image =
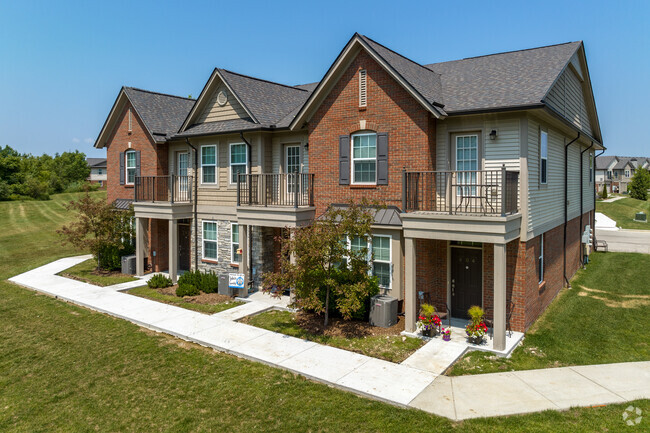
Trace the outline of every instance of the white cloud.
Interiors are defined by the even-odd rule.
[[[81,140],[78,138],[74,137],[72,140],[73,143],[80,143]]]
[[[91,138],[85,138],[84,141],[85,143],[90,144],[94,143],[94,140]]]

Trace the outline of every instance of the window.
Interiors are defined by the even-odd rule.
[[[541,235],[540,236],[540,254],[538,258],[538,276],[539,284],[541,284],[544,280],[544,234],[543,234]]]
[[[367,70],[363,69],[359,71],[359,107],[367,107],[367,76],[366,71]]]
[[[548,166],[547,168],[548,146],[548,133],[542,129],[540,132],[540,184],[547,184],[547,174]]]
[[[607,179],[610,179],[611,181],[612,177],[612,173],[611,171],[607,171]]]
[[[98,169],[97,172],[98,175],[103,175],[103,171],[102,169]]]
[[[618,179],[619,175],[618,171],[614,171],[614,176],[617,180]]]
[[[216,184],[217,181],[216,176],[216,164],[217,160],[216,149],[216,145],[207,145],[201,147],[201,184]]]
[[[390,289],[391,287],[391,237],[384,235],[376,235],[372,237],[372,248],[373,258],[372,267],[373,275],[378,278],[379,285],[383,288]]]
[[[231,263],[239,263],[241,260],[241,254],[238,254],[239,246],[239,234],[238,223],[231,223]]]
[[[625,177],[629,177],[628,178],[630,177],[630,172],[629,170],[625,170]]]
[[[291,145],[285,147],[285,165],[286,173],[290,174],[301,173],[300,160],[300,145]],[[299,175],[294,175],[292,176],[288,176],[287,183],[287,193],[291,194],[296,192],[296,187],[299,183]]]
[[[126,180],[126,184],[130,184],[133,185],[135,181],[136,169],[136,155],[135,151],[131,150],[125,153],[125,158]]]
[[[230,174],[231,172],[230,181],[231,183],[236,184],[238,179],[238,174],[247,174],[247,162],[248,158],[247,151],[247,145],[243,143],[230,144]]]
[[[203,241],[203,259],[212,260],[218,260],[218,250],[217,235],[218,233],[217,222],[213,221],[203,221],[202,229],[203,228],[202,234],[203,236],[202,243]]]
[[[363,133],[361,134],[356,134],[352,136],[353,145],[352,158],[353,163],[352,168],[353,184],[372,184],[376,183],[376,133]]]
[[[476,190],[478,163],[478,135],[465,135],[463,136],[457,136],[455,141],[456,149],[455,155],[456,163],[455,165],[458,172],[458,185],[469,185],[464,187],[459,187],[457,194],[464,196],[477,196]]]

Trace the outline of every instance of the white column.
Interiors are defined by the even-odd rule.
[[[145,240],[146,232],[145,224],[148,220],[140,217],[136,217],[136,275],[140,276],[144,275],[144,268],[145,248],[146,244]]]
[[[169,276],[174,284],[177,282],[178,258],[178,221],[173,219],[172,218],[169,222],[168,238],[169,237],[168,243],[169,267]]]
[[[415,332],[415,328],[417,315],[416,308],[416,263],[415,240],[414,238],[405,237],[405,243],[405,330],[408,332]]]
[[[493,303],[494,318],[493,322],[494,326],[493,332],[494,336],[494,349],[499,350],[504,350],[506,346],[506,244],[494,244],[494,290]]]
[[[239,225],[239,245],[242,250],[241,259],[239,263],[239,273],[244,274],[245,287],[248,287],[248,267],[249,259],[248,255],[249,227],[248,225]]]

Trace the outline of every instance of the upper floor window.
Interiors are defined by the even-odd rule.
[[[625,177],[630,177],[630,172],[629,170],[625,170]]]
[[[234,184],[237,183],[239,173],[240,174],[247,174],[247,160],[248,162],[247,145],[244,143],[234,143],[230,145],[230,182]]]
[[[103,169],[97,169],[97,174],[99,175],[103,175],[104,173],[103,174]]]
[[[548,168],[547,164],[548,152],[548,135],[547,131],[540,130],[540,184],[547,184],[547,172]]]
[[[365,69],[361,69],[359,72],[359,107],[367,107],[367,75]]]
[[[619,175],[618,171],[614,171],[614,177],[617,178],[619,177]]]
[[[216,149],[216,145],[206,145],[201,147],[201,184],[217,184],[216,173],[217,158]]]
[[[353,184],[372,184],[376,183],[377,177],[377,137],[376,133],[361,133],[352,135],[352,174]]]
[[[125,162],[126,180],[126,184],[130,184],[130,185],[134,184],[135,180],[136,172],[136,152],[132,150],[128,150],[130,151],[125,152]]]

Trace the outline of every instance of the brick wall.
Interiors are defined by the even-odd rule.
[[[435,121],[424,108],[420,105],[369,56],[363,50],[343,74],[315,113],[309,124],[309,149],[310,171],[315,174],[315,197],[318,216],[332,203],[344,203],[365,198],[401,207],[402,182],[401,173],[403,167],[413,170],[432,170],[435,165]],[[361,129],[360,124],[362,120],[366,121],[366,130],[388,133],[388,158],[389,176],[388,185],[369,186],[339,185],[339,173],[338,150],[339,136],[353,133]],[[361,68],[367,70],[367,107],[359,108],[358,83],[358,72]]]
[[[131,110],[132,116],[132,132],[128,131],[128,112],[131,106],[127,105],[121,113],[120,120],[112,133],[107,145],[107,199],[110,203],[119,198],[131,200],[134,196],[133,186],[127,185],[120,185],[120,163],[119,159],[120,153],[129,150],[128,142],[132,143],[130,149],[141,151],[141,176],[165,175],[168,171],[168,144],[156,144],[149,136],[143,123],[134,110]]]

